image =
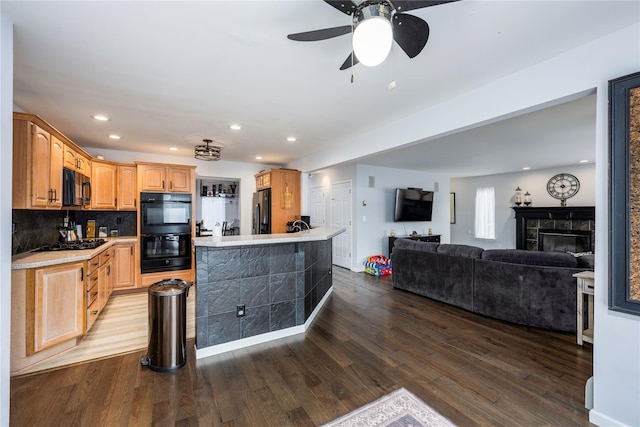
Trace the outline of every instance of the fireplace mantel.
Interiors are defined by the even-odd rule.
[[[595,206],[576,206],[556,207],[514,207],[516,223],[516,249],[532,249],[537,248],[537,235],[533,235],[540,228],[548,229],[553,228],[569,230],[574,229],[585,229],[593,231],[595,218]],[[539,223],[543,221],[542,225]]]

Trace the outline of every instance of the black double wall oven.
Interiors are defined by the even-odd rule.
[[[140,197],[141,257],[141,273],[148,273],[190,269],[191,265],[191,194],[179,193],[158,193],[142,192]]]

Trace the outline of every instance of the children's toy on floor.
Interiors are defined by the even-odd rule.
[[[365,268],[365,272],[375,276],[382,276],[391,274],[391,260],[383,255],[375,255],[370,257],[364,262]]]

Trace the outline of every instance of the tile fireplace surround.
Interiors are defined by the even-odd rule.
[[[591,234],[591,246],[590,251],[594,253],[595,243],[595,207],[591,206],[578,206],[574,207],[514,207],[516,222],[516,249],[538,250],[540,230],[551,230],[574,231],[583,232],[588,230]]]

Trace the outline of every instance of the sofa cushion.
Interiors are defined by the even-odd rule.
[[[406,249],[419,251],[424,252],[436,252],[439,245],[439,243],[433,242],[426,242],[403,238],[394,240],[396,241],[393,244],[393,249],[397,248],[402,249]]]
[[[531,251],[519,249],[490,249],[483,251],[482,256],[483,261],[484,260],[511,263],[518,264],[544,266],[577,268],[578,264],[575,257],[570,254],[558,252],[538,251]]]
[[[482,254],[485,251],[482,248],[468,245],[456,244],[442,244],[437,247],[437,252],[448,255],[455,256],[465,257],[477,259],[481,258]]]
[[[584,268],[593,270],[594,268],[594,254],[585,254],[587,255],[583,255],[576,257],[578,267],[580,268]]]

